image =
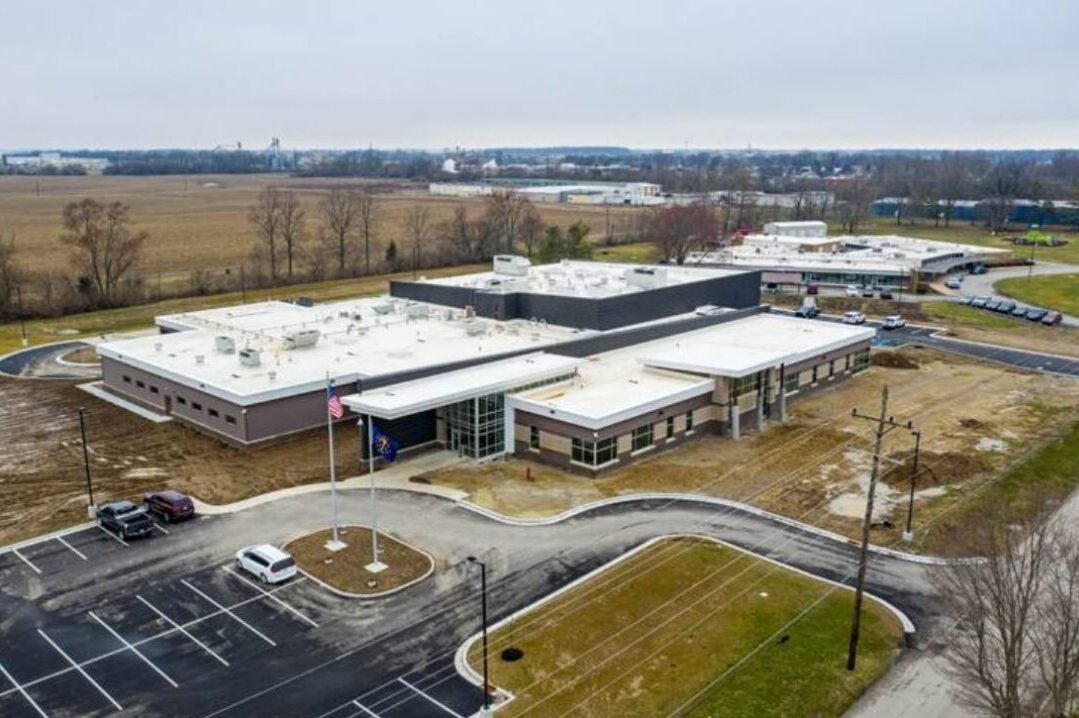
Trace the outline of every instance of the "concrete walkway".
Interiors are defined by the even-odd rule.
[[[469,460],[449,451],[432,451],[412,457],[379,469],[375,473],[375,486],[379,489],[393,489],[441,497],[456,502],[462,501],[469,496],[466,492],[448,487],[409,481],[412,476],[463,463]],[[228,504],[209,504],[194,498],[197,513],[208,515],[230,514],[277,501],[284,498],[328,491],[331,487],[330,481],[284,488]],[[367,489],[370,485],[370,476],[366,474],[337,480],[338,490]]]

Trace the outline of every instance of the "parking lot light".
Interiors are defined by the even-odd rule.
[[[473,556],[467,556],[467,562],[479,565],[481,572],[481,609],[482,631],[483,675],[483,715],[489,715],[490,705],[490,688],[488,668],[488,630],[487,607],[487,592],[486,563]]]
[[[84,461],[85,476],[88,495],[88,507],[87,511],[90,518],[95,518],[95,513],[90,466],[88,451],[85,417],[86,411],[84,407],[78,407],[78,413]]]

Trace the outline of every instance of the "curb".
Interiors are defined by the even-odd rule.
[[[369,594],[356,594],[339,589],[314,576],[297,565],[298,572],[327,591],[343,598],[365,600],[380,599],[403,591],[425,580],[433,574],[435,565],[434,557],[426,551],[418,548],[409,543],[388,534],[383,534],[393,540],[421,554],[427,559],[429,564],[427,570],[420,576],[400,586],[377,593]],[[282,549],[286,550],[289,545],[303,536],[291,539],[282,545]],[[348,524],[347,526],[370,530],[370,527],[357,524]]]
[[[658,542],[673,539],[694,539],[708,541],[773,564],[821,582],[854,592],[854,587],[821,577],[710,536],[695,534],[675,533],[654,537],[600,566],[557,590],[518,610],[487,628],[488,634],[499,629],[520,617],[552,601],[571,590],[647,549]],[[483,676],[474,670],[466,659],[472,647],[483,636],[482,631],[474,634],[464,641],[455,652],[454,665],[460,676],[477,687],[483,688]],[[867,591],[863,595],[878,603],[895,616],[902,627],[907,648],[911,646],[916,629],[909,617],[895,605]],[[495,710],[513,700],[515,695],[498,687],[498,692],[507,697]]]
[[[553,516],[531,519],[521,519],[507,516],[464,499],[457,503],[461,507],[505,524],[520,526],[552,525],[593,510],[613,505],[642,501],[674,501],[710,505],[743,512],[834,541],[856,547],[857,542],[839,534],[812,526],[753,506],[726,499],[691,494],[669,493],[639,493],[599,500],[578,506]],[[871,544],[868,550],[881,555],[923,565],[943,566],[970,559],[949,559],[913,554]]]

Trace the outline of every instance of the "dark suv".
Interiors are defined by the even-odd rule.
[[[147,509],[152,513],[166,522],[179,521],[193,517],[195,513],[194,504],[190,497],[178,491],[172,490],[166,490],[145,495],[144,500]]]
[[[131,538],[149,536],[153,531],[155,524],[148,512],[129,501],[119,501],[100,506],[97,510],[97,517],[99,525],[122,538]]]

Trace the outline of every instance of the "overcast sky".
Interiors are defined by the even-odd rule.
[[[276,135],[285,147],[470,147],[604,144],[662,148],[1078,147],[1079,139],[1079,0],[822,0],[602,1],[598,0],[337,1],[0,0],[0,97],[0,147],[118,148],[243,146],[261,149]]]

